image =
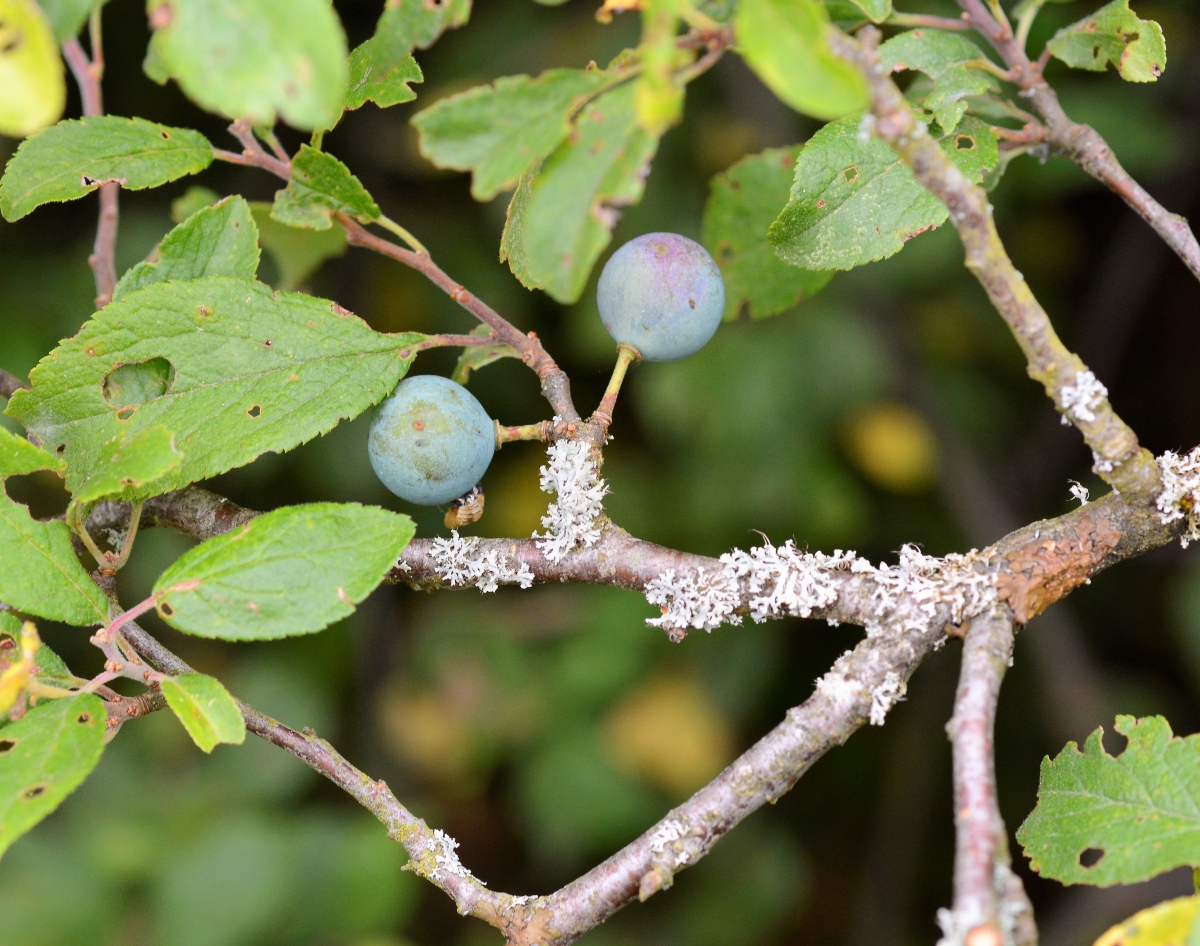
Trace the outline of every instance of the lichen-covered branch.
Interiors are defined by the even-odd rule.
[[[1103,137],[1090,126],[1075,122],[1066,114],[1055,92],[1044,79],[1040,63],[1032,62],[1009,26],[998,22],[982,0],[957,0],[969,24],[985,37],[1006,63],[1023,94],[1046,123],[1049,143],[1054,151],[1079,165],[1084,171],[1110,188],[1149,224],[1180,258],[1196,278],[1200,280],[1200,246],[1186,219],[1165,209],[1123,168]]]
[[[881,66],[872,44],[879,32],[864,28],[861,43],[839,33],[830,38],[835,51],[858,66],[870,84],[873,127],[911,169],[917,181],[946,205],[964,247],[966,267],[973,273],[1012,332],[1026,358],[1030,375],[1042,384],[1065,420],[1078,428],[1095,455],[1094,469],[1105,481],[1135,501],[1154,497],[1161,485],[1159,470],[1151,454],[1140,446],[1133,430],[1117,415],[1107,397],[1107,390],[1077,355],[1068,350],[1057,335],[1048,316],[1008,256],[996,229],[985,190],[969,182],[929,134],[927,126],[920,120]]]
[[[939,911],[938,919],[943,931],[942,946],[1011,946],[1037,942],[1032,912],[1020,881],[1011,871],[1006,829],[999,810],[994,763],[994,725],[1001,684],[1013,652],[1015,628],[1012,618],[997,609],[979,615],[966,624],[960,677],[954,713],[948,729],[953,746],[954,796],[956,843],[953,909]]]
[[[96,308],[102,308],[110,301],[117,281],[115,265],[115,248],[119,216],[119,183],[108,182],[100,185],[100,211],[93,252],[89,257],[88,262],[93,271],[97,294],[95,300]],[[80,89],[83,116],[103,115],[101,83],[104,67],[102,47],[98,28],[99,14],[92,17],[92,58],[88,57],[77,38],[72,38],[63,43],[63,55]]]

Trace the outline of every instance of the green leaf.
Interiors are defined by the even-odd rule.
[[[0,134],[16,137],[26,137],[51,125],[61,117],[66,103],[66,84],[63,63],[50,25],[34,0],[0,0]]]
[[[54,810],[93,770],[103,752],[106,717],[102,701],[92,694],[81,694],[73,697],[40,702],[19,720],[4,727],[0,741],[0,828],[0,854]]]
[[[676,67],[686,62],[676,44],[678,21],[676,0],[642,0],[642,33],[638,51],[642,69],[636,80],[635,105],[640,126],[652,136],[660,136],[681,120],[685,95],[684,84],[675,74]]]
[[[419,132],[421,153],[439,167],[473,172],[472,195],[481,202],[515,186],[529,168],[552,153],[569,136],[574,114],[613,77],[599,70],[554,69],[535,77],[524,75],[506,77],[444,99],[417,115],[412,122]]]
[[[414,48],[425,49],[431,45],[447,30],[462,26],[468,21],[472,5],[471,0],[441,0],[435,4],[424,0],[387,0],[386,7],[377,28],[376,35],[385,32],[389,34],[390,41]]]
[[[174,627],[186,633],[229,640],[264,640],[315,632],[344,617],[382,581],[414,534],[414,525],[407,516],[357,504],[320,503],[282,508],[258,517],[237,530],[212,538],[186,553],[161,574],[154,587],[160,615]]]
[[[977,68],[969,68],[965,63],[987,59],[979,47],[961,35],[939,30],[925,29],[903,32],[882,45],[880,49],[881,64],[889,71],[917,70],[933,79],[932,91],[918,99],[931,112],[945,133],[954,132],[967,107],[966,97],[1000,90],[999,82],[993,76]]]
[[[0,600],[18,610],[50,619],[85,626],[103,622],[107,616],[107,601],[81,565],[72,547],[69,529],[62,521],[35,521],[26,507],[12,501],[0,486],[0,596]],[[0,478],[43,470],[62,470],[63,460],[45,452],[0,427]]]
[[[600,97],[581,112],[573,135],[555,150],[541,166],[523,176],[510,204],[501,246],[501,259],[507,259],[514,274],[527,288],[542,288],[558,302],[569,303],[579,299],[594,263],[611,239],[611,231],[619,216],[618,207],[634,204],[641,198],[650,162],[659,142],[640,127],[633,107],[634,87],[626,84]]]
[[[704,242],[721,268],[726,288],[725,318],[747,317],[757,319],[790,310],[802,298],[815,294],[830,280],[832,272],[801,269],[783,262],[768,241],[768,229],[788,200],[799,146],[771,149],[743,159],[723,173],[713,178],[704,216]]]
[[[63,471],[66,465],[62,459],[46,451],[4,428],[0,427],[0,478],[15,475],[22,475],[43,470]]]
[[[139,263],[125,273],[115,287],[113,301],[150,284],[172,280],[192,280],[210,276],[226,276],[250,280],[255,278],[259,260],[258,233],[247,202],[239,196],[231,196],[211,206],[196,210],[166,236],[157,248],[155,261]]]
[[[370,100],[382,108],[404,103],[417,98],[409,83],[424,81],[423,73],[409,50],[403,52],[387,43],[387,39],[377,34],[363,43],[351,52],[349,64],[349,82],[344,107],[348,110],[357,109]]]
[[[834,55],[826,41],[826,31],[832,29],[827,12],[816,0],[741,0],[736,19],[738,47],[748,65],[784,103],[797,110],[820,119],[833,119],[864,109],[869,101],[866,83],[854,66]]]
[[[87,478],[73,497],[74,503],[90,503],[103,498],[120,497],[156,481],[179,465],[184,455],[174,447],[174,434],[163,425],[155,425],[126,436],[119,436],[101,447],[96,456],[94,473]]]
[[[260,243],[274,262],[279,275],[277,287],[284,290],[294,290],[327,259],[342,255],[346,246],[346,232],[340,227],[332,227],[323,231],[290,227],[271,218],[272,203],[255,202],[250,205],[253,217],[258,226]]]
[[[487,345],[478,345],[465,347],[450,378],[454,381],[465,386],[472,371],[483,367],[503,358],[521,358],[520,352],[508,345],[501,343]],[[470,334],[487,338],[491,333],[491,329],[486,325],[480,325]]]
[[[31,373],[32,389],[14,394],[7,412],[67,460],[67,486],[74,492],[97,467],[103,446],[127,431],[131,434],[159,423],[175,433],[175,445],[186,454],[181,464],[135,498],[173,489],[245,464],[266,451],[287,451],[370,407],[390,391],[411,365],[418,334],[382,335],[331,302],[302,294],[273,292],[262,284],[220,276],[198,280],[154,284],[107,306],[41,362]]]
[[[107,181],[115,181],[130,191],[154,187],[207,168],[213,159],[212,147],[200,133],[187,129],[173,128],[137,118],[96,116],[61,122],[23,142],[9,162],[0,185],[0,211],[8,221],[18,220],[42,204],[76,199],[89,193]]]
[[[1200,931],[1196,923],[1200,905],[1200,897],[1193,895],[1165,901],[1138,912],[1125,921],[1109,929],[1096,941],[1095,946],[1191,946],[1200,941]]]
[[[322,230],[332,227],[332,215],[336,212],[343,212],[365,223],[380,218],[380,209],[360,182],[340,160],[304,144],[293,160],[291,177],[285,189],[277,191],[271,215],[274,219],[288,226]]]
[[[1158,22],[1140,19],[1130,10],[1128,0],[1113,0],[1094,14],[1058,31],[1046,45],[1050,53],[1071,67],[1093,71],[1104,71],[1111,61],[1123,79],[1134,82],[1155,82],[1165,69],[1166,61],[1165,38]]]
[[[218,743],[243,744],[246,732],[243,717],[235,701],[223,685],[213,677],[201,674],[187,674],[162,680],[162,691],[168,704],[199,748],[209,754]]]
[[[779,256],[794,265],[813,270],[844,270],[893,255],[914,235],[942,224],[949,214],[944,204],[918,184],[908,168],[886,142],[877,137],[860,135],[858,117],[849,117],[826,125],[805,145],[797,160],[791,199],[768,232]],[[969,181],[977,182],[998,163],[998,141],[990,127],[970,117],[964,119],[957,132],[942,139],[942,146]]]
[[[200,185],[190,185],[183,195],[171,201],[171,219],[177,224],[182,223],[193,214],[218,202],[221,198],[219,194],[211,189]]]
[[[205,109],[258,125],[273,125],[278,115],[295,127],[309,130],[332,127],[342,112],[348,76],[346,41],[342,26],[329,0],[149,0],[147,10],[154,31],[148,54],[148,74],[157,81],[174,78],[188,97]]]
[[[1129,740],[1124,752],[1114,758],[1102,747],[1103,728],[1098,728],[1088,737],[1082,754],[1071,741],[1056,758],[1042,760],[1037,805],[1017,834],[1034,871],[1064,883],[1082,883],[1105,886],[1140,882],[1179,866],[1200,865],[1200,735],[1174,739],[1169,724],[1161,717],[1117,716],[1115,729]]]
[[[82,29],[96,0],[37,0],[51,26],[55,39],[60,43],[77,36]]]
[[[869,17],[874,23],[880,23],[887,19],[892,13],[892,0],[851,0],[853,4]]]

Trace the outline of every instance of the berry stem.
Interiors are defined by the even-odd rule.
[[[535,440],[545,442],[555,439],[555,425],[550,421],[542,421],[534,424],[513,426],[504,426],[495,420],[496,440],[496,446],[498,450],[505,442]]]
[[[642,360],[642,355],[636,347],[625,342],[620,342],[617,347],[618,355],[613,372],[604,395],[591,420],[599,424],[602,429],[606,432],[612,421],[612,413],[615,408],[616,401],[628,368],[631,363]]]

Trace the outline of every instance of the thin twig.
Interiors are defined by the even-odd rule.
[[[119,183],[107,182],[100,185],[100,212],[93,252],[89,257],[88,262],[93,271],[97,292],[95,303],[97,309],[102,308],[110,301],[116,284],[115,249],[119,217]],[[104,114],[101,86],[104,64],[99,24],[99,4],[92,20],[92,59],[88,58],[77,38],[72,38],[63,43],[63,54],[80,89],[83,116],[95,116]]]
[[[971,29],[970,24],[966,21],[965,16],[954,18],[931,15],[893,12],[882,25],[889,26],[895,26],[909,28],[919,28],[923,27],[954,31],[965,31]]]
[[[0,369],[0,397],[9,398],[19,390],[28,389],[30,385],[18,377],[5,370]]]
[[[1042,384],[1064,418],[1078,428],[1096,456],[1096,472],[1112,486],[1136,501],[1156,495],[1162,482],[1153,456],[1140,446],[1133,430],[1116,414],[1103,387],[1079,357],[1063,346],[1048,316],[1008,256],[996,229],[985,190],[969,182],[935,141],[883,69],[871,42],[879,36],[877,30],[867,29],[859,33],[866,41],[860,43],[843,34],[833,34],[830,39],[835,51],[859,67],[870,87],[875,130],[911,169],[917,181],[945,204],[965,250],[965,262],[1007,324],[1026,357],[1029,374]]]
[[[1006,24],[999,23],[982,0],[957,0],[972,26],[987,39],[1008,65],[1024,97],[1030,100],[1047,125],[1049,142],[1054,151],[1078,164],[1084,171],[1110,188],[1144,219],[1174,251],[1196,278],[1200,280],[1200,245],[1185,218],[1167,210],[1126,172],[1103,137],[1091,127],[1071,120],[1064,111],[1055,92],[1044,79],[1043,72],[1048,56],[1048,49],[1036,62],[1031,62],[1020,40]]]

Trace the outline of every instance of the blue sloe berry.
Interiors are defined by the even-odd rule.
[[[494,423],[477,399],[464,387],[447,378],[432,374],[407,378],[374,410],[367,443],[372,469],[388,489],[401,498],[420,505],[435,505],[450,502],[466,493],[479,482],[491,462],[495,447]]]
[[[722,319],[725,291],[721,273],[711,255],[697,242],[675,233],[649,233],[627,242],[608,259],[598,282],[598,305],[601,319],[614,340],[631,344],[649,361],[670,361],[698,352],[714,334]]]

